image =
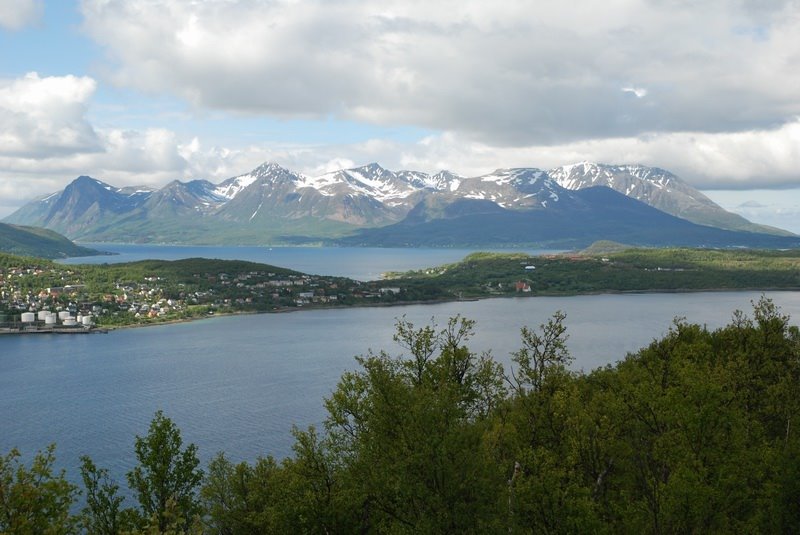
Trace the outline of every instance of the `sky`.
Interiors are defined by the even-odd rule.
[[[117,186],[138,185],[161,186],[170,181],[202,178],[216,182],[245,173],[268,160],[309,175],[376,162],[387,168],[435,172],[444,168],[471,177],[505,167],[549,168],[584,161],[614,164],[636,163],[668,169],[725,207],[755,221],[800,233],[800,0],[503,0],[105,0],[0,0],[0,218],[36,197],[58,191],[79,175],[89,175]]]

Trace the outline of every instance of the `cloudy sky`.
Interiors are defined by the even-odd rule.
[[[501,167],[551,167],[585,160],[609,163],[640,163],[669,169],[728,208],[754,220],[800,232],[800,1],[762,0],[552,0],[487,2],[483,0],[0,0],[0,218],[34,197],[59,190],[78,175],[87,174],[116,185],[162,185],[173,179],[205,178],[217,182],[269,161],[309,174],[376,161],[389,169],[448,170],[474,176]]]

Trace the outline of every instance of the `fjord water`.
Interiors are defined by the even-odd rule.
[[[259,247],[237,246],[227,247],[205,246],[181,246],[118,244],[81,244],[101,251],[114,254],[72,258],[61,261],[70,264],[90,263],[95,264],[128,262],[149,259],[172,260],[197,257],[252,261],[296,270],[305,273],[347,277],[363,281],[379,279],[384,272],[414,270],[458,261],[476,250],[455,248],[402,248],[306,247]],[[522,252],[537,255],[559,252],[554,250],[500,249],[505,252]]]
[[[291,427],[321,426],[325,415],[323,399],[333,391],[342,372],[356,368],[353,356],[383,349],[394,355],[402,352],[392,341],[395,319],[402,316],[420,326],[434,318],[441,324],[458,313],[476,321],[476,334],[470,345],[475,351],[489,351],[507,367],[510,353],[519,347],[519,327],[540,325],[557,310],[565,311],[574,368],[588,370],[613,362],[666,333],[676,315],[713,328],[727,324],[735,308],[750,312],[751,302],[762,295],[756,292],[708,292],[688,294],[644,294],[517,298],[394,307],[309,310],[293,313],[218,317],[195,322],[116,331],[106,334],[75,336],[0,336],[0,454],[18,446],[26,457],[55,441],[59,463],[75,481],[80,455],[87,454],[121,481],[133,465],[133,436],[145,433],[155,410],[161,409],[179,425],[186,441],[197,443],[204,463],[222,449],[232,460],[252,460],[261,455],[291,455]],[[800,292],[772,292],[767,293],[796,324],[800,318]],[[371,266],[390,265],[386,259],[358,259]],[[324,260],[308,272],[327,273]],[[436,264],[421,257],[417,268]],[[349,269],[352,276],[362,266]]]

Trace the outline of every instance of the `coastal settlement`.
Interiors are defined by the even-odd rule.
[[[99,327],[134,325],[195,318],[221,313],[283,311],[309,307],[327,307],[390,303],[403,298],[401,287],[367,283],[346,278],[310,275],[271,266],[246,262],[197,259],[174,261],[147,261],[128,264],[96,265],[64,265],[37,259],[0,255],[0,328],[4,332],[65,332],[95,329]]]

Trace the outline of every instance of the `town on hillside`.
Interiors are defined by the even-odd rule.
[[[345,278],[310,275],[259,264],[248,265],[243,270],[240,262],[196,260],[180,262],[179,269],[171,262],[155,262],[149,270],[145,264],[90,266],[72,266],[20,258],[16,262],[7,260],[0,267],[0,330],[7,333],[26,332],[100,332],[106,327],[142,324],[196,318],[222,313],[284,311],[302,308],[385,304],[405,299],[402,287],[383,285],[379,282],[367,283]]]

